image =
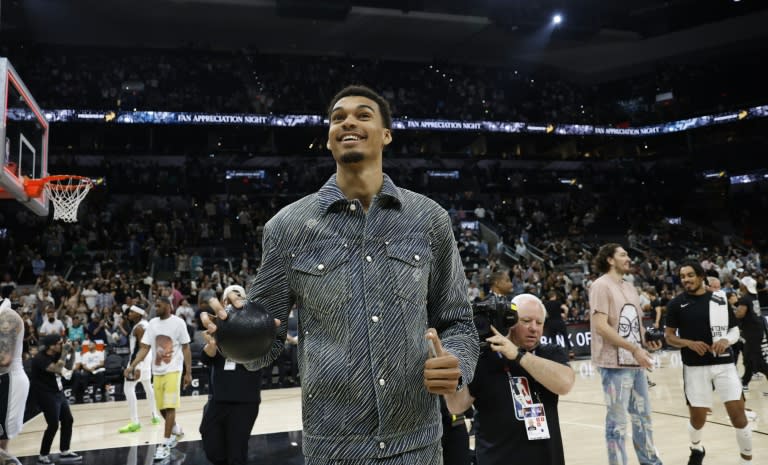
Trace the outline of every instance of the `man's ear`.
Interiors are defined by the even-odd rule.
[[[385,146],[389,145],[392,141],[392,137],[391,130],[389,129],[384,129],[384,134],[383,138],[384,146]]]

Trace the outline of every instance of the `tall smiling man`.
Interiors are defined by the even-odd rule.
[[[383,149],[392,142],[390,108],[385,99],[367,87],[353,86],[344,89],[331,100],[327,146],[336,161],[337,172],[316,192],[282,209],[264,228],[262,267],[249,290],[249,300],[261,303],[276,319],[285,322],[292,304],[298,304],[300,339],[298,356],[302,382],[303,451],[308,465],[352,464],[357,465],[436,465],[442,463],[440,440],[442,431],[438,394],[453,393],[471,381],[480,348],[466,291],[467,283],[447,212],[428,197],[397,187],[382,170]],[[281,325],[271,353],[249,365],[253,369],[269,365],[281,352],[287,327]],[[436,348],[430,358],[430,344]]]

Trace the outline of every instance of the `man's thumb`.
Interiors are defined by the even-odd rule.
[[[442,356],[445,352],[442,345],[441,340],[437,334],[437,331],[433,328],[429,328],[426,333],[426,340],[431,341],[434,346],[436,356]]]

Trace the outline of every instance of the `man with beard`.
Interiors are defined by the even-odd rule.
[[[473,403],[476,409],[475,417],[477,462],[482,464],[501,465],[510,463],[513,456],[515,463],[533,463],[543,465],[561,465],[565,463],[557,406],[559,396],[569,393],[575,381],[574,371],[568,366],[568,354],[558,344],[540,344],[547,312],[541,301],[531,294],[520,294],[511,301],[517,308],[519,320],[504,336],[493,328],[494,335],[487,339],[491,351],[480,356],[474,379],[467,389],[445,396],[450,412],[463,414]]]
[[[600,371],[607,410],[605,434],[610,465],[628,464],[625,446],[625,439],[628,414],[632,420],[633,443],[640,464],[661,465],[652,438],[651,411],[645,370],[653,367],[653,359],[643,346],[655,351],[661,347],[661,342],[646,343],[645,331],[641,321],[642,314],[638,292],[634,286],[624,280],[624,275],[631,273],[631,260],[625,249],[619,244],[609,243],[600,248],[594,260],[594,269],[603,274],[590,285],[589,297],[592,344],[592,361]]]
[[[707,410],[712,408],[713,391],[717,393],[724,404],[735,430],[741,456],[741,465],[752,463],[752,433],[746,417],[742,388],[733,359],[731,346],[737,342],[740,334],[735,316],[729,307],[725,293],[721,291],[710,292],[706,290],[704,269],[696,260],[686,260],[680,264],[679,275],[684,291],[673,299],[668,306],[667,326],[665,332],[666,340],[671,346],[681,348],[685,395],[689,408],[690,419],[688,427],[691,452],[688,465],[701,465],[706,452],[702,444],[702,430],[707,418]]]
[[[183,378],[183,387],[187,387],[191,382],[191,363],[190,338],[183,320],[172,313],[172,301],[170,296],[159,296],[157,300],[157,316],[150,321],[142,337],[139,351],[123,373],[126,378],[136,378],[136,369],[153,348],[156,354],[152,365],[153,383],[157,408],[165,420],[164,435],[164,442],[155,449],[155,460],[163,460],[170,457],[172,448],[176,446],[178,437],[184,436],[182,430],[176,423],[176,411],[180,406],[182,370],[185,370]]]
[[[64,394],[61,373],[65,365],[66,356],[73,350],[70,343],[65,344],[62,337],[58,335],[47,335],[42,338],[40,350],[33,360],[31,366],[30,387],[36,401],[46,420],[47,427],[43,434],[39,456],[37,461],[38,465],[48,465],[56,463],[49,454],[55,436],[61,423],[59,463],[73,463],[82,461],[82,457],[78,454],[69,450],[71,441],[74,421],[67,398]]]
[[[302,381],[303,449],[306,465],[352,462],[356,465],[441,464],[441,419],[438,395],[452,393],[471,382],[479,350],[478,337],[473,322],[463,264],[459,254],[448,213],[430,198],[396,186],[383,171],[383,151],[392,141],[392,118],[387,100],[367,87],[350,86],[335,95],[329,106],[328,148],[336,161],[336,172],[318,191],[282,209],[264,228],[262,265],[249,291],[248,300],[262,304],[277,319],[286,323],[292,304],[297,304],[301,331],[298,357]],[[271,352],[247,366],[254,369],[270,366],[283,349],[287,325],[281,324]],[[430,357],[427,338],[436,348],[434,357]],[[409,408],[403,409],[403,398],[408,400]],[[219,317],[226,318],[226,312],[218,312]]]

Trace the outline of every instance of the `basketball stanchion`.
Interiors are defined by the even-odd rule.
[[[93,181],[87,177],[72,175],[52,175],[44,178],[25,180],[25,191],[29,197],[39,197],[45,191],[54,207],[53,215],[53,219],[71,223],[77,222],[77,212],[79,205],[94,185]]]

